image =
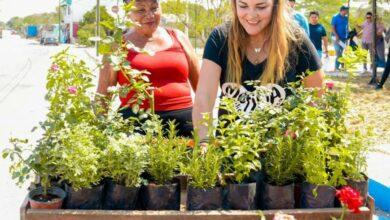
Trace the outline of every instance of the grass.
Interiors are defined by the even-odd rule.
[[[351,87],[352,94],[351,95],[351,104],[353,109],[365,117],[365,121],[360,124],[365,125],[371,126],[374,130],[374,146],[382,144],[390,144],[390,86],[389,79],[382,90],[375,90],[374,86],[369,86],[368,83],[370,79],[370,76],[357,76],[352,80]],[[330,77],[330,79],[336,83],[336,87],[340,86],[345,85],[347,78],[343,77]],[[385,153],[390,155],[390,148],[387,148]]]

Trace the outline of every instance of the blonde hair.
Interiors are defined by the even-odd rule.
[[[297,26],[290,22],[291,18],[286,8],[286,4],[284,0],[273,0],[272,17],[270,23],[265,30],[268,34],[268,45],[269,43],[268,51],[270,51],[267,58],[264,71],[259,80],[260,80],[263,85],[270,83],[277,83],[284,79],[286,69],[288,69],[290,65],[288,61],[289,54],[294,50],[291,50],[292,43],[296,42],[300,39],[297,33],[299,33]],[[233,20],[229,31],[228,44],[228,54],[226,81],[241,84],[242,73],[243,69],[242,64],[245,56],[245,52],[249,41],[249,36],[240,22],[238,18],[237,11],[236,0],[232,0]]]

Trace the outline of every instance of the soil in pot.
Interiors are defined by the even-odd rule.
[[[336,191],[334,187],[323,185],[314,185],[307,182],[303,182],[302,185],[301,202],[300,207],[303,208],[330,208],[334,207],[335,195],[335,191]],[[316,189],[316,196],[312,191]]]
[[[223,207],[227,209],[240,210],[252,210],[257,208],[257,196],[256,198],[257,193],[256,192],[257,188],[256,183],[248,183],[244,184],[228,184],[228,185],[225,190],[226,190],[226,200],[225,198],[226,203]]]
[[[172,183],[174,184],[161,185],[149,184],[142,187],[140,195],[140,202],[142,203],[142,207],[147,210],[180,210],[180,188],[178,183]]]
[[[47,193],[45,196],[44,191],[44,190],[41,186],[30,191],[28,195],[29,201],[31,208],[36,209],[60,209],[62,206],[64,198],[65,200],[66,195],[65,191],[58,187],[51,187],[47,189]]]
[[[189,186],[188,188],[187,195],[187,209],[190,210],[217,210],[222,208],[222,189],[221,187],[217,187],[209,189],[200,189]]]
[[[263,209],[269,210],[274,209],[293,209],[294,207],[295,202],[294,193],[294,184],[290,184],[282,186],[278,186],[270,184],[266,182],[263,182],[262,187],[262,192],[260,200],[260,203]]]
[[[126,187],[122,185],[117,184],[111,180],[108,180],[105,185],[105,197],[103,203],[103,209],[108,210],[133,210],[137,207],[136,206],[137,201],[140,187]]]
[[[94,186],[91,188],[83,188],[76,191],[70,186],[66,184],[65,186],[65,190],[67,193],[67,198],[65,201],[65,208],[68,209],[101,209],[102,205],[104,184],[98,185],[99,186]]]

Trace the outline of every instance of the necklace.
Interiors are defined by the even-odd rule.
[[[262,48],[260,47],[258,48],[254,48],[254,52],[257,54],[261,52]]]

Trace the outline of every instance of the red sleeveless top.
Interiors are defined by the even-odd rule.
[[[171,47],[163,51],[156,52],[154,56],[139,53],[133,50],[129,50],[127,59],[133,69],[142,70],[147,70],[151,74],[146,76],[148,77],[154,89],[155,111],[166,111],[183,109],[192,107],[191,88],[188,81],[189,77],[189,68],[187,59],[184,51],[173,30],[166,29],[171,37],[173,44]],[[117,75],[118,83],[122,85],[130,84],[128,80],[120,70]],[[125,98],[120,98],[121,102],[121,107],[128,105],[128,102],[135,93],[130,92]],[[141,107],[141,108],[146,109],[150,107],[149,100],[145,100]]]

